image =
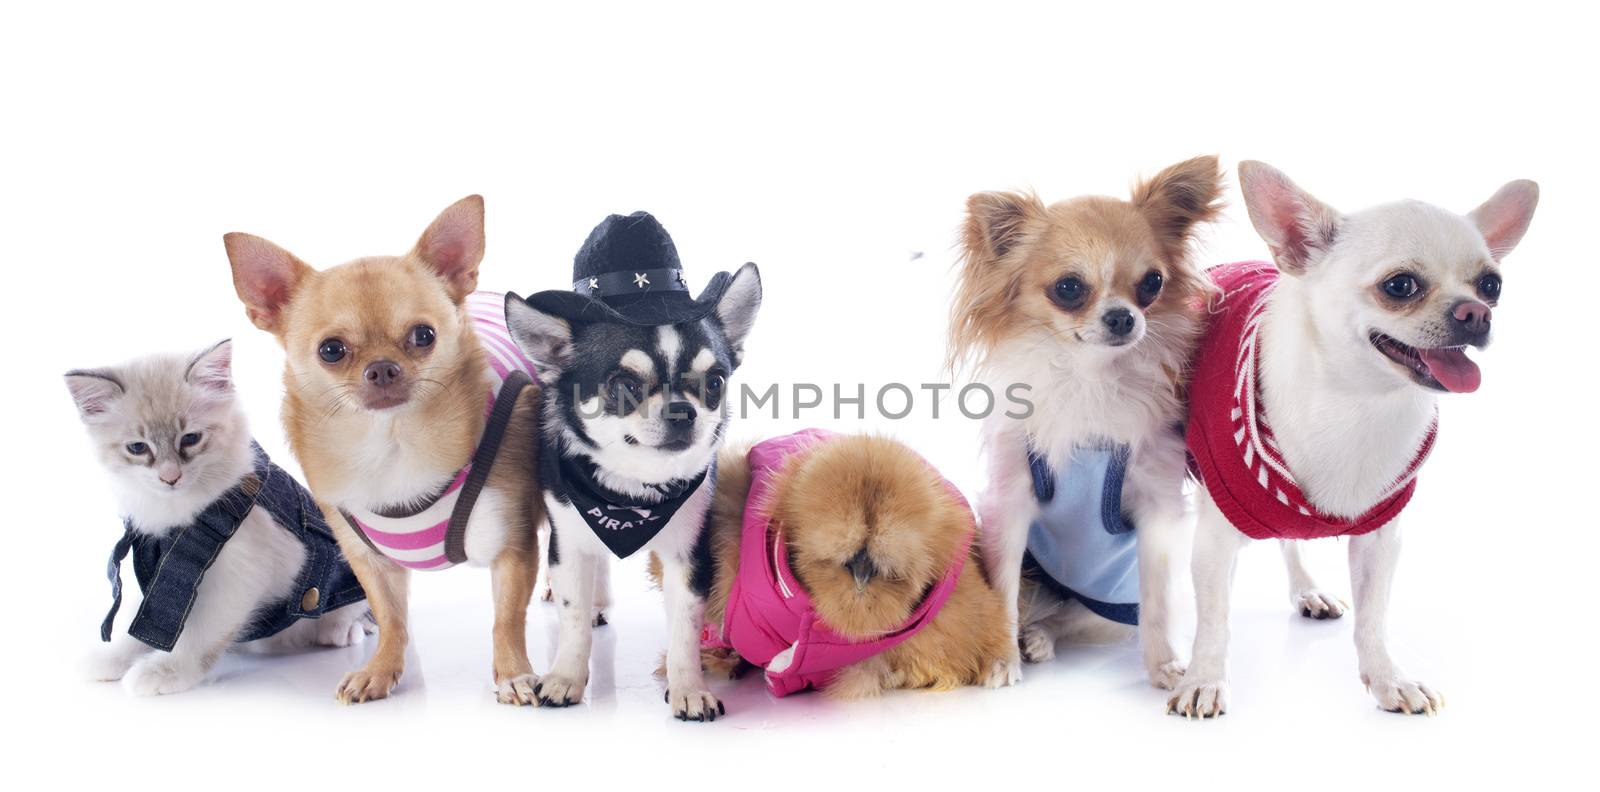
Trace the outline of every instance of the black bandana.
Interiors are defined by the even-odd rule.
[[[680,479],[648,487],[655,497],[650,499],[634,498],[612,491],[595,479],[596,466],[588,458],[554,454],[559,459],[547,459],[541,466],[541,474],[549,476],[545,486],[560,502],[572,505],[595,534],[617,558],[626,558],[644,546],[662,530],[709,474],[714,482],[715,464],[692,479]]]

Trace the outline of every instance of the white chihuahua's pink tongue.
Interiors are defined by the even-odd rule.
[[[1462,393],[1470,393],[1476,391],[1481,383],[1481,373],[1479,367],[1467,356],[1462,348],[1441,348],[1437,349],[1418,349],[1418,354],[1429,370],[1434,379],[1451,392]]]

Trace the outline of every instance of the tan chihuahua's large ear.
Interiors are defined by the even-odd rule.
[[[1266,241],[1280,270],[1293,274],[1300,274],[1332,246],[1340,220],[1339,212],[1308,194],[1280,171],[1264,163],[1246,160],[1239,165],[1240,184],[1250,218],[1259,235]]]
[[[967,216],[964,226],[964,241],[970,258],[990,259],[1003,257],[1021,243],[1028,219],[1043,215],[1045,208],[1036,195],[1013,192],[985,192],[972,195],[967,202]]]
[[[432,223],[418,240],[413,254],[425,263],[447,283],[454,301],[459,304],[476,288],[479,267],[485,251],[484,202],[480,195],[472,195],[458,201],[445,209]]]
[[[1527,231],[1539,199],[1539,188],[1535,182],[1528,180],[1518,180],[1505,184],[1486,202],[1468,214],[1484,237],[1494,259],[1498,261],[1513,250]]]
[[[1221,199],[1224,177],[1217,156],[1200,156],[1168,167],[1149,179],[1136,183],[1132,192],[1132,203],[1147,219],[1155,235],[1163,260],[1174,264],[1184,260],[1195,228],[1201,223],[1213,221],[1220,213],[1224,205]]]
[[[256,326],[277,336],[282,336],[282,314],[299,286],[314,270],[293,255],[269,241],[246,233],[235,232],[224,235],[224,244],[230,261],[236,293],[246,307],[247,315]]]

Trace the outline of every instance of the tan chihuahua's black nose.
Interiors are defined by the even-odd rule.
[[[1115,337],[1125,337],[1131,333],[1136,325],[1136,321],[1130,311],[1125,308],[1117,308],[1106,312],[1101,318],[1102,322]]]
[[[389,360],[380,359],[369,364],[364,370],[364,378],[366,382],[374,386],[382,388],[398,382],[403,376],[403,371],[397,363]]]
[[[868,555],[864,548],[844,563],[845,568],[850,572],[856,585],[857,593],[863,592],[868,582],[876,575],[877,571],[875,564]]]

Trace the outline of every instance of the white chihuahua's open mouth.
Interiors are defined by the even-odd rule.
[[[1459,393],[1472,393],[1481,385],[1481,373],[1478,366],[1465,354],[1466,345],[1420,349],[1409,346],[1381,332],[1373,331],[1369,337],[1373,346],[1387,358],[1407,372],[1418,384],[1431,389]]]

